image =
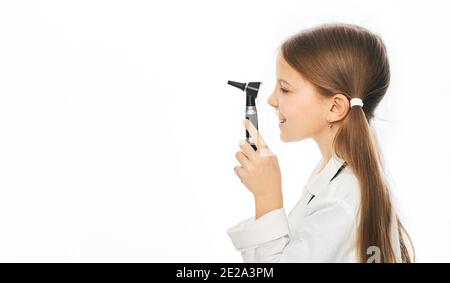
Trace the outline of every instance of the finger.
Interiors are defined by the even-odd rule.
[[[241,165],[246,169],[248,170],[250,168],[251,164],[247,157],[243,152],[240,151],[236,153],[236,158]]]
[[[260,148],[262,147],[258,148],[258,153],[262,156],[272,156],[275,154],[266,146],[262,148]]]
[[[239,146],[244,154],[246,155],[247,159],[252,160],[253,160],[257,157],[257,153],[255,151],[248,142],[244,139],[243,139],[241,140],[240,141]]]
[[[235,166],[234,169],[236,175],[240,178],[242,178],[245,174],[245,169],[241,166]]]
[[[253,124],[249,119],[244,119],[244,126],[245,128],[249,133],[252,138],[255,142],[258,149],[261,147],[265,147],[267,146],[264,140],[261,135]]]

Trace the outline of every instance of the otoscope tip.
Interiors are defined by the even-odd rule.
[[[245,91],[245,89],[246,83],[241,83],[233,81],[228,81],[228,84],[235,87],[240,89],[244,91]]]

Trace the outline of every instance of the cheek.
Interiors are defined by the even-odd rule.
[[[311,102],[297,94],[290,97],[286,97],[280,105],[280,110],[290,122],[297,122],[302,120],[310,114],[311,108]]]
[[[322,110],[321,106],[317,100],[309,96],[301,96],[300,94],[296,97],[290,97],[289,99],[285,99],[283,104],[280,103],[280,111],[283,113],[287,120],[286,127],[283,128],[284,140],[300,140],[313,135],[323,128]]]

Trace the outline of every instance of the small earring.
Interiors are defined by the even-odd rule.
[[[330,128],[332,128],[332,123],[329,123],[328,128],[332,129]]]

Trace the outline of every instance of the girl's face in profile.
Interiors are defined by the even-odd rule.
[[[280,54],[277,59],[276,72],[277,79],[274,91],[268,99],[268,103],[278,111],[280,132],[280,139],[285,142],[298,141],[308,138],[317,136],[327,129],[327,118],[326,114],[328,105],[325,103],[326,99],[321,95],[317,91],[313,85],[305,79],[287,63]]]

